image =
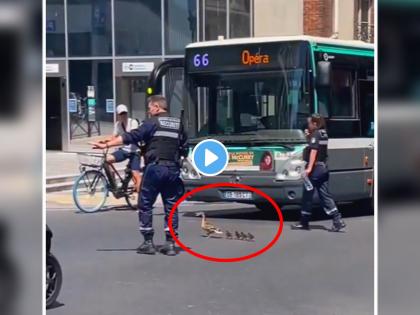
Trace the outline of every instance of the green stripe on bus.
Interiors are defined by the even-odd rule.
[[[332,53],[341,54],[352,55],[370,57],[374,57],[374,51],[372,50],[352,49],[341,47],[330,46],[318,45],[315,44],[313,47],[313,50],[319,52]]]

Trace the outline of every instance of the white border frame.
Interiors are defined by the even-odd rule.
[[[378,0],[373,0],[374,9],[374,43],[373,41],[374,49],[374,117],[375,121],[374,128],[374,146],[375,150],[374,155],[374,224],[374,315],[378,315],[378,117],[379,119],[378,110]]]
[[[46,15],[46,1],[42,1],[42,6],[42,77],[41,83],[42,87],[42,140],[42,171],[41,173],[42,181],[41,185],[42,189],[42,258],[42,282],[41,284],[42,290],[41,294],[42,298],[42,314],[46,315],[46,281],[45,283],[46,275],[46,226],[47,222],[46,217],[46,74],[47,76],[46,69]],[[67,60],[66,63],[67,66]]]

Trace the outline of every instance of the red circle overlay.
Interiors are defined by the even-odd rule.
[[[216,262],[221,262],[226,263],[237,262],[246,260],[257,257],[265,252],[271,248],[278,240],[282,232],[283,226],[283,217],[279,206],[275,203],[273,199],[263,192],[253,187],[247,185],[236,183],[215,183],[213,184],[205,185],[194,189],[188,192],[179,199],[173,207],[169,215],[168,224],[169,229],[170,233],[177,244],[184,250],[194,256],[201,259]],[[277,212],[279,218],[279,222],[278,229],[275,236],[266,246],[255,252],[248,255],[238,257],[226,258],[222,258],[209,256],[201,254],[192,250],[182,243],[177,237],[173,229],[172,224],[173,220],[173,216],[176,210],[181,203],[194,194],[207,189],[217,188],[218,187],[226,187],[239,188],[253,192],[268,200]]]

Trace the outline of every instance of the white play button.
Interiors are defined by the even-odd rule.
[[[205,149],[205,162],[204,160],[205,167],[206,167],[213,163],[219,159],[219,157],[211,151],[207,149]]]
[[[196,170],[201,174],[207,176],[215,176],[219,174],[224,171],[228,163],[229,158],[229,154],[225,146],[220,142],[216,140],[212,139],[207,139],[198,143],[194,148],[192,154],[192,162]]]

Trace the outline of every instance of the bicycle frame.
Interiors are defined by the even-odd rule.
[[[116,170],[115,166],[111,163],[106,162],[106,158],[108,154],[109,148],[103,151],[104,160],[101,166],[95,167],[91,166],[91,168],[96,168],[98,172],[104,175],[107,182],[108,187],[109,191],[113,194],[114,197],[118,199],[123,197],[129,192],[128,188],[128,184],[132,177],[132,172],[129,162],[128,163],[125,170],[125,177],[121,176],[119,172]],[[93,181],[89,185],[85,185],[91,189],[91,187],[96,187],[98,180],[99,182],[100,175],[94,177]],[[119,188],[115,180],[114,174],[118,175],[118,178],[122,184]],[[81,167],[81,172],[83,172],[87,169],[85,167]]]

